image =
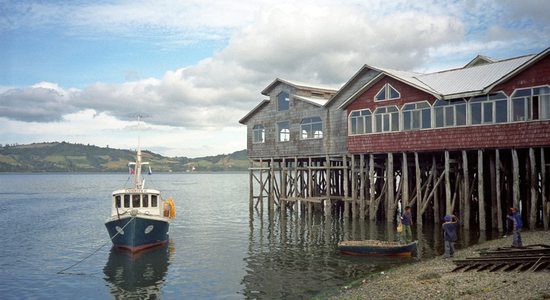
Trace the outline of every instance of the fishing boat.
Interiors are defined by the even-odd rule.
[[[338,249],[341,253],[351,255],[380,256],[411,256],[416,250],[418,241],[414,241],[406,244],[402,244],[398,242],[394,242],[375,240],[353,240],[349,241],[343,241],[338,244]]]
[[[111,239],[114,247],[129,251],[134,253],[145,249],[161,245],[166,244],[168,240],[169,225],[171,220],[176,216],[175,206],[171,197],[165,200],[162,198],[159,190],[145,188],[145,181],[142,177],[142,167],[150,164],[147,162],[142,162],[142,155],[138,140],[138,147],[135,162],[130,162],[129,165],[130,174],[134,175],[133,187],[117,190],[112,193],[112,201],[111,215],[108,219],[105,224]],[[151,170],[149,166],[149,174]]]

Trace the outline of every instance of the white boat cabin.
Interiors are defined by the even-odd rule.
[[[113,192],[112,211],[111,216],[114,217],[132,213],[155,216],[165,216],[167,209],[165,206],[165,201],[162,201],[159,190],[149,189],[125,189],[123,190],[118,190]],[[136,210],[133,213],[132,210]]]

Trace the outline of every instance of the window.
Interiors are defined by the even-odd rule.
[[[285,142],[290,140],[290,129],[289,122],[287,121],[283,122],[281,122],[277,123],[277,126],[279,134],[279,142]]]
[[[320,117],[312,117],[310,118],[304,118],[301,122],[300,128],[301,130],[301,139],[319,139],[323,137],[322,125],[322,121]]]
[[[157,205],[158,200],[157,199],[157,195],[151,195],[151,207],[157,207],[158,203]]]
[[[428,102],[420,102],[416,103],[405,104],[402,110],[403,120],[403,130],[413,130],[431,128],[431,108]]]
[[[286,92],[282,92],[277,95],[277,107],[278,111],[285,111],[289,109],[289,94]]]
[[[546,85],[545,87],[529,88],[516,90],[511,96],[512,121],[522,121],[544,119],[550,119],[550,88]]]
[[[507,122],[508,116],[508,98],[504,93],[500,92],[494,94],[479,96],[472,98],[469,103],[471,120],[470,120],[472,125],[478,124],[482,124],[499,123]]]
[[[375,101],[380,101],[397,99],[400,98],[400,93],[394,88],[389,84],[385,84],[383,88],[377,93],[375,97]]]
[[[141,207],[140,206],[140,195],[132,195],[132,207],[137,208]]]
[[[375,132],[382,132],[399,131],[399,112],[396,106],[388,106],[386,107],[381,107],[377,108],[374,112],[375,122]]]
[[[148,207],[149,205],[149,195],[143,195],[142,202],[142,207]]]
[[[116,208],[121,208],[121,197],[122,196],[118,195],[115,198],[115,204]]]
[[[354,111],[350,114],[349,121],[350,132],[352,135],[359,134],[372,133],[372,116],[371,111],[367,109],[367,110]]]
[[[466,125],[466,101],[463,99],[458,99],[454,100],[437,100],[434,104],[434,112],[435,126],[436,128],[445,127]]]
[[[265,141],[265,129],[263,125],[255,125],[253,128],[253,143],[264,143]]]
[[[130,206],[130,195],[124,195],[124,206],[125,208],[129,208]]]

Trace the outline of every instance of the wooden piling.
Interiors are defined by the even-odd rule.
[[[359,194],[360,200],[360,210],[359,215],[361,222],[362,225],[365,218],[366,203],[365,194],[365,163],[364,156],[362,153],[360,156],[360,190]]]
[[[540,153],[541,161],[541,192],[542,198],[543,222],[543,226],[546,231],[549,227],[550,211],[550,204],[548,198],[546,171],[547,167],[545,157],[545,148],[540,149],[541,155]]]
[[[487,229],[486,224],[485,202],[484,187],[483,163],[483,152],[480,148],[478,151],[478,188],[478,207],[479,227],[480,231],[484,231]]]
[[[470,188],[470,179],[468,165],[468,157],[467,153],[464,149],[462,152],[463,174],[464,182],[463,186],[464,190],[463,195],[464,206],[463,226],[467,231],[470,227],[470,203],[471,199]]]
[[[416,196],[417,218],[417,224],[421,225],[422,223],[422,195],[421,178],[421,174],[419,162],[419,157],[417,152],[414,153],[415,163],[415,172],[416,192]]]
[[[369,175],[370,189],[369,210],[369,219],[371,220],[375,220],[376,215],[375,208],[375,195],[376,197],[375,190],[375,183],[374,160],[374,156],[371,152],[371,154],[369,154]]]
[[[520,193],[519,186],[519,166],[517,150],[516,149],[512,149],[512,162],[513,184],[513,206],[518,209],[519,209],[519,197]]]
[[[348,191],[349,183],[349,173],[347,167],[347,155],[342,155],[343,169],[343,186],[344,194],[343,192],[344,208],[344,217],[348,219],[350,212],[350,204]]]
[[[402,175],[400,179],[401,184],[402,188],[402,206],[404,207],[409,205],[409,185],[408,166],[407,153],[403,152],[402,155]]]
[[[446,150],[444,153],[444,162],[445,182],[445,208],[446,214],[452,214],[451,197],[450,176],[449,155],[449,151]]]
[[[394,221],[393,218],[395,214],[395,191],[394,170],[393,153],[388,153],[387,158],[387,165],[386,174],[387,186],[388,190],[387,191],[386,214],[386,221],[389,223]]]
[[[536,226],[537,215],[538,187],[538,175],[536,167],[536,163],[535,152],[534,148],[529,148],[529,152],[530,170],[531,174],[530,179],[530,197],[531,203],[529,217],[530,215],[529,222],[529,226],[530,230],[534,230]]]
[[[499,149],[495,149],[495,182],[496,188],[495,195],[496,199],[497,221],[497,227],[499,232],[504,232],[503,225],[502,205],[501,188],[501,170],[500,166],[501,164],[500,157],[500,153]]]

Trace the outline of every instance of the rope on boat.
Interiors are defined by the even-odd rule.
[[[130,220],[114,235],[110,238],[110,240],[106,242],[99,247],[90,254],[75,263],[68,267],[64,269],[57,272],[56,274],[80,275],[84,275],[86,274],[80,273],[67,273],[66,271],[78,265],[86,260],[95,254],[106,245],[109,243],[125,229],[130,223],[132,221],[137,217],[133,216],[132,216]]]

